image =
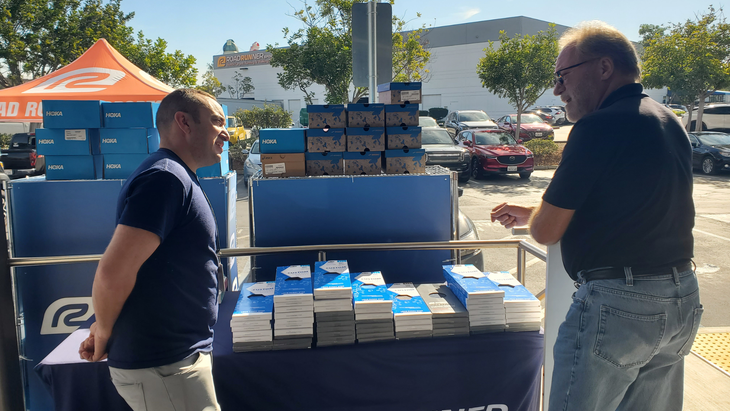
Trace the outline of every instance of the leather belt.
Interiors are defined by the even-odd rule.
[[[667,266],[648,268],[631,268],[632,277],[642,277],[664,275],[673,274],[672,267],[676,268],[677,272],[684,272],[689,270],[693,270],[691,261],[671,266]],[[599,280],[626,278],[624,268],[611,267],[609,268],[605,268],[589,270],[585,270],[579,273],[579,277],[582,277],[587,282],[597,280]]]

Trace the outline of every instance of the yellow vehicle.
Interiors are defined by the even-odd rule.
[[[238,119],[234,116],[227,116],[227,130],[230,136],[230,143],[235,143],[238,141],[239,137],[245,140],[247,135],[245,130],[243,126],[238,123]]]

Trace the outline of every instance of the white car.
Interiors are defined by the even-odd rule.
[[[692,126],[690,130],[695,131],[718,130],[726,130],[730,129],[730,104],[726,103],[718,103],[714,104],[707,104],[704,106],[702,120],[702,128],[695,130],[698,111],[696,107],[692,112]],[[686,112],[682,117],[682,124],[686,126],[690,115]]]
[[[244,179],[244,183],[248,188],[248,183],[250,178],[259,171],[261,170],[261,163],[259,147],[259,140],[257,139],[253,144],[244,163],[243,175]]]

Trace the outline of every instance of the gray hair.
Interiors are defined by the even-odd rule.
[[[641,77],[641,69],[638,55],[635,48],[628,38],[615,28],[601,21],[587,21],[569,29],[561,36],[559,43],[561,50],[570,46],[575,47],[579,55],[584,59],[607,57],[611,58],[617,71],[626,75],[632,76],[635,81],[639,81]]]

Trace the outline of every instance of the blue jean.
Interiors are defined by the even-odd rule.
[[[593,411],[606,410],[669,411],[682,409],[684,377],[684,357],[689,354],[700,323],[702,312],[697,279],[693,271],[679,272],[673,268],[674,274],[634,277],[627,271],[626,278],[585,282],[581,279],[581,285],[573,295],[573,302],[559,330],[554,349],[554,367],[548,411]]]

